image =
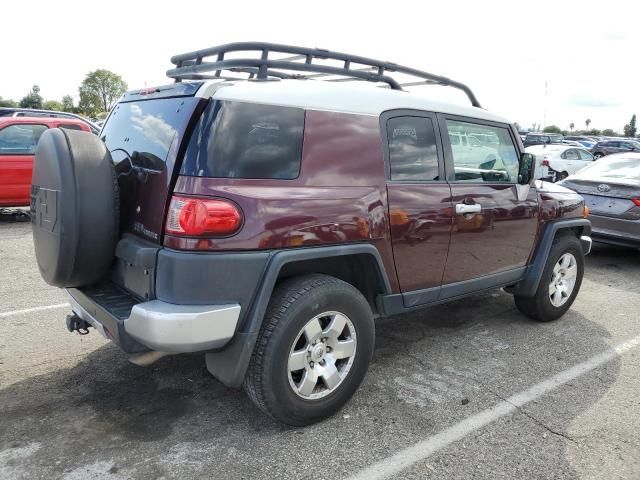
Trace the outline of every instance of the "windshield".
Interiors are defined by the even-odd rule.
[[[551,139],[551,143],[562,143],[562,142],[564,139],[565,138],[561,135],[549,135],[550,139]]]
[[[640,158],[628,158],[621,157],[617,158],[607,158],[599,160],[581,171],[579,177],[590,180],[597,180],[605,178],[618,179],[623,179],[640,180]]]
[[[117,164],[128,157],[135,163],[138,158],[138,163],[153,164],[164,163],[167,159],[170,148],[180,128],[180,123],[184,121],[177,113],[185,99],[181,98],[161,99],[118,104],[109,117],[101,133],[101,137],[112,154],[113,160]]]

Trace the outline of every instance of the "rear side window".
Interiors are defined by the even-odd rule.
[[[436,145],[434,125],[431,118],[421,117],[404,116],[402,117],[394,117],[387,121],[387,133],[388,139],[391,180],[418,181],[439,181],[438,157]]]
[[[577,150],[573,149],[570,149],[566,151],[561,155],[561,158],[568,160],[580,160],[579,154],[578,154]]]
[[[304,125],[304,110],[299,108],[252,104],[242,102],[212,101],[206,108],[195,128],[189,142],[180,174],[191,176],[223,178],[294,179],[300,174]]]
[[[593,155],[592,155],[588,152],[584,150],[577,150],[581,160],[589,161],[593,161],[594,159]]]
[[[40,137],[47,127],[42,125],[22,124],[8,126],[0,131],[0,155],[15,155],[34,154],[38,141]]]

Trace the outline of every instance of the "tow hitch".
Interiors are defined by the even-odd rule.
[[[66,316],[66,323],[67,329],[71,332],[77,332],[81,335],[90,334],[88,329],[91,325],[87,322],[74,313]]]

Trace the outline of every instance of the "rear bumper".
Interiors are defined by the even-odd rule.
[[[73,312],[91,325],[105,337],[115,341],[126,351],[139,351],[140,349],[126,348],[128,343],[132,343],[128,337],[125,341],[126,335],[149,349],[169,353],[180,353],[204,351],[223,347],[234,335],[241,309],[239,304],[213,305],[177,305],[155,300],[134,304],[127,318],[119,319],[96,303],[93,304],[94,308],[86,306],[86,297],[80,299],[77,290],[69,289],[68,293]],[[105,321],[105,314],[112,316],[111,321]],[[122,324],[125,335],[119,329],[118,324]]]
[[[589,218],[592,223],[592,234],[593,240],[602,243],[636,248],[640,246],[640,221],[636,220],[628,220],[591,214]]]

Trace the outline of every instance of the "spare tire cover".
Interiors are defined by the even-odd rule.
[[[36,149],[32,179],[31,208],[34,245],[38,266],[43,279],[50,285],[61,287],[77,287],[94,283],[104,276],[112,263],[119,234],[119,194],[117,180],[109,151],[98,137],[88,132],[52,128],[43,133]]]

